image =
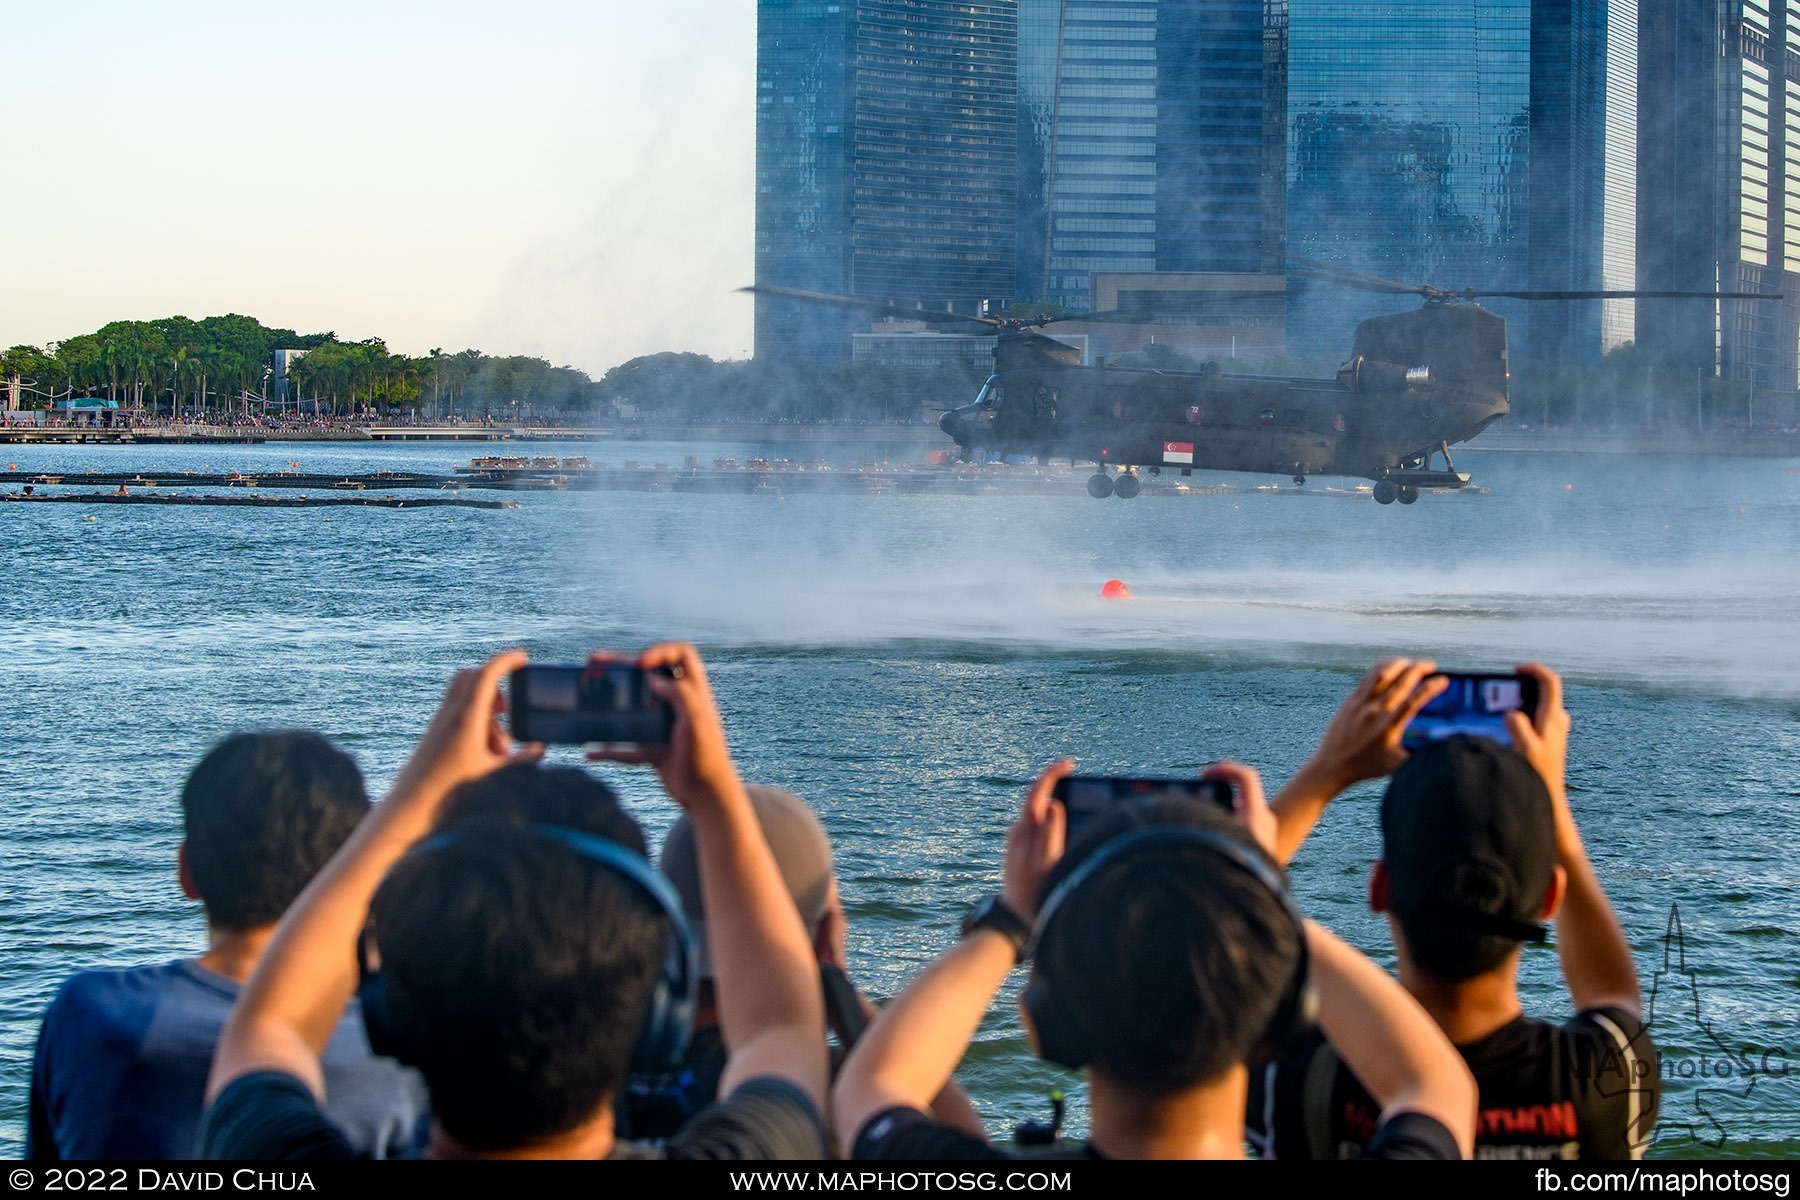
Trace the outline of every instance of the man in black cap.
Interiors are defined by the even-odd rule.
[[[1569,722],[1559,677],[1538,663],[1517,668],[1538,683],[1537,712],[1506,715],[1512,745],[1459,733],[1406,753],[1399,740],[1409,720],[1446,685],[1431,662],[1393,659],[1373,667],[1335,715],[1317,749],[1275,800],[1281,858],[1291,857],[1333,797],[1360,780],[1393,774],[1381,802],[1382,856],[1370,874],[1369,906],[1388,917],[1402,982],[1461,1051],[1480,1088],[1475,1157],[1541,1159],[1622,1159],[1640,1157],[1654,1124],[1658,1084],[1656,1053],[1645,1030],[1635,961],[1583,845],[1565,794],[1564,770]],[[1378,1109],[1325,1040],[1316,1038],[1252,1080],[1248,1135],[1266,1158],[1353,1157],[1371,1134]],[[1558,957],[1577,1015],[1561,1026],[1525,1016],[1516,989],[1523,944],[1545,942],[1554,917]]]

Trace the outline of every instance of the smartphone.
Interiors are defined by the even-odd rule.
[[[511,734],[517,741],[565,744],[667,745],[673,722],[673,711],[648,687],[649,671],[626,662],[577,665],[529,665],[516,670],[510,675],[507,711]]]
[[[1217,804],[1229,812],[1234,808],[1231,786],[1223,780],[1205,780],[1193,777],[1171,778],[1068,776],[1056,782],[1052,798],[1064,806],[1067,817],[1067,837],[1073,841],[1094,818],[1121,801],[1146,797],[1177,796]]]
[[[1535,713],[1538,703],[1538,683],[1535,677],[1512,674],[1475,673],[1471,674],[1445,673],[1449,683],[1445,690],[1422,708],[1402,733],[1401,746],[1409,749],[1458,733],[1472,734],[1492,739],[1510,747],[1513,741],[1503,720],[1507,712],[1522,711],[1529,716]]]

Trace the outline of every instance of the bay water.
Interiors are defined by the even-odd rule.
[[[1470,450],[1457,457],[1485,491],[1381,508],[1340,480],[1177,499],[1090,500],[1073,474],[1066,495],[703,495],[618,492],[525,493],[516,510],[255,509],[0,503],[7,686],[0,690],[0,799],[0,1155],[21,1153],[35,1025],[60,979],[76,969],[182,957],[203,946],[202,917],[175,885],[181,780],[212,742],[238,728],[315,727],[358,756],[376,794],[392,779],[453,671],[512,645],[550,662],[677,637],[701,645],[744,777],[793,789],[816,805],[836,845],[856,980],[883,998],[950,942],[969,903],[998,884],[1003,834],[1036,770],[1069,753],[1090,773],[1187,773],[1220,756],[1257,765],[1272,791],[1295,768],[1363,670],[1390,653],[1435,657],[1446,669],[1489,670],[1538,659],[1564,673],[1573,721],[1570,779],[1577,819],[1637,955],[1667,1081],[1655,1155],[1795,1155],[1800,1144],[1800,461],[1503,455]],[[0,447],[19,471],[427,470],[447,472],[481,447],[290,443],[248,447]],[[1335,802],[1292,868],[1303,908],[1387,963],[1387,928],[1364,904],[1380,785],[1367,784]],[[1007,990],[960,1073],[996,1135],[1049,1112],[1048,1093],[1074,1080],[1031,1060]],[[507,451],[664,461],[780,455],[779,446],[635,444],[627,451],[562,443]],[[1530,951],[1523,972],[1528,1010],[1561,1020],[1569,1008],[1553,953]],[[654,834],[674,815],[645,770],[604,771]],[[1191,481],[1253,487],[1260,478],[1199,473]],[[1099,598],[1111,578],[1127,582],[1130,601]],[[1070,1087],[1074,1126],[1086,1123],[1079,1089]]]

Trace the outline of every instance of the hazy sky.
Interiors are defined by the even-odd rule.
[[[739,358],[750,353],[752,301],[731,291],[752,281],[755,6],[750,0],[510,0],[486,3],[321,0],[279,5],[258,0],[0,0],[0,79],[11,154],[0,203],[0,347],[89,333],[108,320],[241,313],[302,332],[333,330],[345,341],[381,336],[393,351],[419,355],[434,347],[534,354],[597,374],[635,355],[673,348]]]

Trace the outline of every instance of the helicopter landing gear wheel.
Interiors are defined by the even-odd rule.
[[[1373,489],[1373,497],[1378,504],[1387,505],[1392,504],[1398,496],[1399,489],[1391,480],[1383,479],[1375,483]]]
[[[1127,500],[1137,497],[1141,489],[1141,484],[1139,479],[1134,473],[1126,472],[1117,477],[1113,484],[1113,493],[1120,499]]]
[[[1420,496],[1416,486],[1409,484],[1399,485],[1397,498],[1402,505],[1409,505],[1415,503]]]
[[[1096,499],[1104,499],[1113,494],[1114,488],[1112,479],[1102,471],[1090,477],[1086,484],[1089,495]]]

